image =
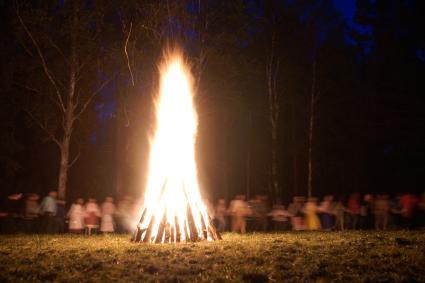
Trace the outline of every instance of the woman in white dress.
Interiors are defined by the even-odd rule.
[[[114,205],[112,197],[106,197],[105,201],[102,203],[101,208],[101,212],[102,216],[100,230],[102,233],[114,232],[114,222],[113,217],[116,211],[115,205]]]
[[[69,217],[69,231],[72,233],[81,233],[84,228],[85,209],[83,205],[84,204],[84,200],[82,198],[78,198],[75,203],[72,204],[67,216]]]

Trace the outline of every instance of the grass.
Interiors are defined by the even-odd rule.
[[[425,233],[420,231],[368,232],[352,232],[290,232],[275,234],[250,234],[246,235],[224,234],[224,241],[177,244],[136,244],[129,242],[129,235],[102,235],[89,237],[69,235],[58,236],[34,235],[0,236],[0,282],[47,282],[52,281],[75,282],[231,282],[326,282],[330,281],[343,282],[380,282],[385,281],[408,282],[425,282]]]

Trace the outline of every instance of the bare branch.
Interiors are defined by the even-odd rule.
[[[58,45],[55,43],[54,42],[51,38],[47,36],[47,38],[50,43],[57,51],[62,57],[69,66],[69,62],[68,60]]]
[[[60,105],[62,111],[65,112],[65,107],[62,99],[61,94],[55,81],[50,72],[44,57],[38,44],[34,37],[25,24],[22,18],[19,13],[19,9],[17,7],[17,15],[20,22],[25,31],[30,38],[34,45],[40,58],[43,69],[47,77],[52,84],[55,89],[59,105]]]
[[[108,79],[103,82],[101,86],[92,93],[83,105],[78,113],[74,116],[74,120],[79,118],[82,114],[87,108],[88,106],[96,95],[112,80]],[[76,106],[77,108],[77,105]]]
[[[135,85],[134,80],[133,74],[131,69],[130,62],[127,50],[127,46],[131,35],[132,27],[132,23],[131,21],[129,31],[127,36],[124,48],[125,56],[126,54],[127,64],[131,77],[132,84],[133,86]]]
[[[79,158],[81,154],[81,148],[80,143],[76,143],[78,144],[78,152],[77,154],[71,162],[69,162],[68,167],[68,168],[72,167]]]
[[[48,138],[58,145],[59,148],[63,147],[62,146],[60,142],[56,137],[52,131],[48,129],[46,125],[45,125],[38,119],[29,111],[25,111],[36,124],[45,132]]]
[[[36,93],[40,95],[41,94],[40,90],[37,89],[26,85],[22,85],[20,84],[14,83],[14,85],[21,87],[31,92],[32,92]]]

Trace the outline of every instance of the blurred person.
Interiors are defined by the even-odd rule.
[[[112,197],[106,197],[104,202],[102,203],[101,208],[101,216],[102,216],[101,220],[100,231],[104,233],[110,233],[114,232],[115,223],[114,222],[114,214],[116,213],[116,209]]]
[[[258,231],[267,231],[268,227],[268,212],[270,212],[270,209],[268,205],[268,196],[264,194],[263,195],[259,195],[259,205],[257,209],[257,212],[259,217],[258,221],[259,220],[257,228]]]
[[[343,203],[342,197],[341,199],[340,199],[334,203],[333,208],[333,213],[335,216],[335,221],[334,228],[337,230],[343,231],[345,228],[345,214],[347,210]]]
[[[267,197],[263,195],[256,195],[252,201],[250,201],[249,205],[251,209],[251,218],[252,216],[254,222],[253,229],[256,231],[265,231],[267,228],[267,215],[268,211],[267,204]]]
[[[400,200],[401,210],[402,223],[403,227],[407,229],[411,229],[415,226],[413,221],[419,200],[416,196],[410,193],[406,193],[401,196]]]
[[[297,231],[299,230],[303,230],[304,228],[304,220],[303,215],[304,217],[303,210],[304,202],[304,198],[299,196],[295,196],[294,198],[293,196],[293,201],[289,204],[288,209],[288,213],[292,215],[291,219],[291,223],[292,229]]]
[[[56,203],[57,192],[55,191],[50,191],[46,197],[44,197],[40,205],[40,212],[42,216],[42,226],[41,228],[42,232],[51,234],[55,232],[55,217],[57,210],[57,201]]]
[[[363,198],[360,203],[359,224],[359,228],[364,230],[367,229],[371,229],[373,226],[374,221],[373,218],[373,196],[370,194],[366,194]]]
[[[375,229],[378,230],[387,230],[388,223],[389,217],[390,205],[389,196],[387,195],[378,195],[376,199],[374,204],[375,220]]]
[[[303,209],[305,216],[305,223],[308,230],[317,230],[321,228],[321,226],[319,218],[317,214],[318,209],[317,204],[317,198],[313,197],[309,198]]]
[[[235,199],[231,201],[228,211],[232,218],[232,232],[238,232],[242,234],[246,233],[246,217],[250,214],[250,210],[245,200],[245,196],[243,195],[239,195],[235,197]]]
[[[115,217],[117,221],[116,221],[118,228],[118,232],[123,233],[132,232],[134,231],[133,222],[133,204],[130,197],[128,196],[124,196],[118,203]]]
[[[333,202],[333,196],[329,195],[324,197],[324,200],[323,200],[318,208],[318,211],[320,214],[321,225],[322,229],[329,230],[333,228],[334,226]]]
[[[92,198],[89,198],[87,204],[86,202],[85,211],[85,224],[86,232],[89,236],[90,235],[92,234],[92,230],[95,230],[99,228],[98,220],[101,216],[101,213],[98,205],[96,199]]]
[[[40,207],[38,201],[39,197],[37,194],[29,193],[25,201],[25,210],[24,214],[25,226],[25,232],[28,233],[33,233],[38,232],[39,222]]]
[[[425,192],[423,193],[422,194],[420,202],[419,200],[418,209],[418,219],[419,221],[418,226],[421,228],[425,228]]]
[[[0,213],[0,217],[2,226],[1,229],[3,233],[14,233],[22,231],[21,222],[21,218],[23,214],[23,207],[22,203],[23,199],[23,193],[13,193],[15,194],[8,195],[3,201]]]
[[[277,231],[281,231],[288,230],[290,225],[289,222],[289,218],[293,216],[293,215],[288,212],[285,208],[285,207],[279,199],[273,207],[272,210],[268,215],[272,217],[273,229],[273,230]]]
[[[4,234],[8,233],[8,217],[7,200],[4,196],[0,194],[0,234]]]
[[[69,224],[68,228],[69,232],[78,234],[83,232],[84,226],[84,219],[86,214],[85,213],[84,200],[81,198],[77,198],[77,199],[71,206],[69,211],[67,215],[69,219]]]
[[[349,214],[349,222],[350,228],[355,230],[358,229],[359,220],[360,212],[360,204],[359,200],[360,198],[359,194],[355,193],[349,197],[347,207]]]
[[[64,200],[57,200],[57,211],[55,217],[55,232],[60,234],[65,233],[66,219],[67,218],[66,203]]]
[[[224,232],[226,228],[226,204],[224,199],[219,199],[217,203],[217,205],[215,209],[214,218],[216,223],[217,229],[220,232]]]
[[[402,212],[402,206],[400,201],[401,197],[401,194],[397,194],[394,198],[391,199],[390,205],[390,209],[391,221],[394,226],[398,228],[403,227]]]

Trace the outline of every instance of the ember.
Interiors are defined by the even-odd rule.
[[[180,51],[166,52],[160,67],[160,84],[159,95],[156,101],[156,124],[151,143],[148,177],[143,208],[140,213],[140,220],[132,240],[138,242],[170,243],[185,241],[212,240],[222,239],[216,231],[208,215],[206,207],[201,198],[197,176],[195,156],[195,145],[197,130],[197,115],[193,100],[192,81],[190,70]]]

